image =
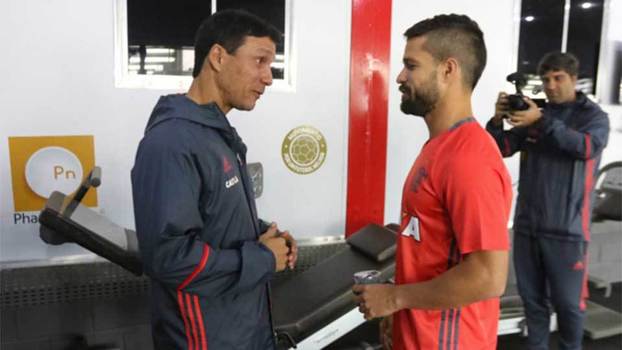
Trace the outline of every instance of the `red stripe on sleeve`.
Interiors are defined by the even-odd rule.
[[[595,163],[593,159],[590,159],[591,155],[591,137],[590,133],[585,135],[586,150],[585,157],[587,160],[585,166],[584,189],[583,199],[582,214],[582,228],[585,241],[590,241],[590,221],[591,215],[590,211],[591,201],[591,192],[593,184],[593,177],[594,165]]]
[[[588,280],[588,255],[587,248],[584,257],[584,269],[583,273],[582,290],[581,292],[579,304],[580,310],[585,311],[586,307],[587,307],[586,302],[586,301],[589,297]]]
[[[192,310],[193,304],[190,295],[186,294],[186,299],[184,303],[184,295],[182,290],[204,269],[208,259],[210,251],[210,248],[206,243],[203,249],[202,256],[196,268],[192,272],[177,288],[178,302],[186,334],[189,350],[199,349],[199,345],[197,331]],[[207,349],[205,345],[206,343],[205,339],[201,313],[197,302],[197,317],[199,318],[201,325],[201,332],[203,349]]]
[[[192,307],[192,303],[190,295],[186,293],[185,295],[186,301],[186,305],[191,326],[192,333],[195,345],[195,349],[199,349],[198,337],[195,320],[193,313]]]
[[[207,343],[205,334],[205,330],[203,321],[201,309],[199,303],[199,299],[197,295],[193,296],[195,312],[198,323],[199,331],[200,331],[201,345],[201,350],[207,350]]]
[[[188,345],[188,349],[192,350],[194,347],[191,335],[190,334],[190,330],[185,310],[184,301],[183,295],[181,291],[178,291],[177,294],[178,299],[178,303],[184,325],[187,341]]]
[[[179,285],[178,290],[180,290],[186,287],[204,268],[207,262],[209,255],[210,251],[210,247],[206,244],[205,243],[201,259],[199,263],[193,272]]]
[[[505,156],[509,156],[511,151],[510,146],[509,140],[507,136],[504,136],[504,142],[505,146],[504,153]]]

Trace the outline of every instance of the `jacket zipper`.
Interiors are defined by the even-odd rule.
[[[251,203],[248,197],[249,192],[247,190],[246,181],[250,181],[247,176],[246,169],[239,154],[236,151],[236,157],[238,162],[241,178],[242,176],[242,184],[244,191],[248,208],[253,220],[253,226],[257,237],[261,236],[260,235],[253,214],[258,215],[253,212]],[[268,299],[269,317],[274,346],[276,348],[278,339],[276,334],[274,321],[272,315],[272,309],[271,286],[269,281],[266,286],[267,295]]]

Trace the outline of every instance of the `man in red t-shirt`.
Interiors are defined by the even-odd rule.
[[[471,94],[485,66],[486,50],[482,32],[474,21],[463,15],[439,15],[416,24],[405,32],[407,42],[403,57],[403,68],[397,78],[402,94],[401,110],[407,114],[423,116],[430,135],[407,178],[403,190],[400,231],[397,238],[396,285],[354,285],[353,290],[360,310],[367,319],[386,316],[383,325],[392,330],[392,341],[394,349],[496,349],[500,297],[505,288],[508,266],[508,233],[507,226],[512,196],[510,179],[498,149],[490,136],[472,117]],[[385,325],[392,321],[392,328]]]

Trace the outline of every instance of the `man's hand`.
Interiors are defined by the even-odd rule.
[[[370,320],[374,318],[386,316],[390,315],[399,310],[396,294],[396,286],[392,284],[373,284],[361,285],[357,284],[353,286],[352,290],[355,295],[353,299],[359,306],[359,311],[364,314],[366,320]]]
[[[392,350],[392,337],[393,319],[393,315],[390,315],[383,318],[380,323],[379,332],[380,330],[379,338],[383,346],[383,350]]]
[[[275,260],[275,270],[278,272],[284,270],[287,266],[289,262],[289,248],[287,244],[286,238],[280,236],[275,224],[272,224],[268,230],[263,234],[259,238],[259,242],[263,244],[273,253]]]
[[[496,126],[502,126],[503,118],[509,116],[509,105],[508,94],[504,92],[500,92],[498,95],[498,98],[495,105],[495,114],[492,119],[493,124]]]
[[[510,115],[509,123],[515,127],[526,127],[531,125],[538,121],[542,117],[542,113],[537,105],[532,100],[527,97],[524,97],[525,102],[530,106],[527,110],[519,111],[512,111]]]
[[[290,269],[294,269],[296,261],[297,261],[297,255],[298,251],[297,244],[295,240],[291,235],[289,231],[282,231],[284,232],[279,232],[278,235],[286,240],[286,245],[287,245],[289,249],[288,256],[288,262],[287,264]]]

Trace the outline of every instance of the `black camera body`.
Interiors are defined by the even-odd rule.
[[[522,90],[527,84],[527,79],[525,75],[519,72],[514,72],[506,77],[507,81],[514,84],[516,90],[516,94],[511,94],[507,96],[508,102],[508,112],[519,111],[523,111],[529,109],[529,105],[524,99],[525,96],[523,95]],[[531,100],[540,108],[544,108],[546,105],[546,99],[535,99],[535,98]],[[533,93],[536,94],[541,91],[541,87],[536,87]],[[509,118],[509,114],[505,114],[504,118]]]
[[[506,77],[507,81],[515,85],[516,93],[508,96],[508,103],[510,111],[521,111],[526,110],[530,107],[524,100],[524,96],[522,92],[522,88],[526,87],[527,79],[522,73],[516,72],[511,74]]]

